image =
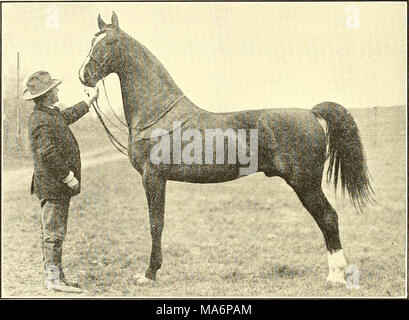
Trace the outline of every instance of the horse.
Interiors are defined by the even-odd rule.
[[[144,274],[133,276],[137,285],[149,284],[156,280],[156,274],[162,265],[161,237],[164,226],[165,191],[167,180],[194,183],[218,183],[234,180],[260,171],[267,177],[280,176],[294,190],[302,204],[315,220],[323,235],[327,251],[329,271],[327,281],[329,285],[346,286],[345,275],[346,262],[341,245],[337,213],[326,198],[321,187],[325,162],[329,160],[327,182],[334,178],[335,191],[340,180],[343,196],[346,189],[353,205],[360,210],[373,200],[370,174],[366,164],[365,154],[359,131],[351,113],[335,102],[324,102],[314,106],[311,110],[298,108],[268,109],[221,113],[212,113],[197,106],[186,97],[159,60],[144,46],[120,28],[117,15],[113,11],[110,25],[104,22],[99,15],[97,19],[99,30],[92,39],[91,48],[79,70],[79,77],[82,84],[89,87],[94,87],[109,74],[116,73],[119,79],[128,134],[128,155],[131,165],[141,174],[148,205],[152,246],[149,263]],[[208,140],[205,136],[210,129],[218,130],[216,138],[223,136],[218,148],[211,150],[204,155],[200,153]],[[241,167],[248,150],[256,156],[257,164],[246,168]],[[180,120],[176,126],[170,127],[169,120]],[[229,153],[225,150],[232,151],[241,150],[241,155]],[[154,149],[163,149],[153,157]],[[181,151],[186,161],[181,161]],[[165,134],[169,132],[173,130],[173,135]]]

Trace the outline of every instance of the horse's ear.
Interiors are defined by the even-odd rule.
[[[107,25],[102,19],[99,13],[98,18],[98,25],[100,30],[103,30],[106,26]]]
[[[118,18],[115,12],[112,12],[111,23],[115,28],[119,27],[119,26]]]

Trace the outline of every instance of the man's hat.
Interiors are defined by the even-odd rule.
[[[30,100],[40,96],[46,93],[46,92],[62,83],[62,81],[57,79],[52,79],[50,75],[47,71],[38,71],[29,77],[26,84],[27,88],[23,94],[23,99]]]

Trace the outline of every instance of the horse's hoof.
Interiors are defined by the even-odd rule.
[[[340,273],[333,273],[327,276],[327,286],[331,288],[342,288],[346,287],[346,282],[344,277],[344,273],[338,272]]]
[[[148,278],[143,274],[137,274],[133,276],[133,278],[136,284],[140,286],[144,286],[151,285],[155,282],[154,281]]]
[[[333,289],[338,288],[338,289],[340,288],[344,288],[346,287],[346,283],[344,280],[343,282],[339,281],[327,281],[327,287],[330,288],[335,288]]]

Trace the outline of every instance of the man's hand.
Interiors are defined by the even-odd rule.
[[[90,88],[92,87],[86,87],[84,90],[89,98],[89,99],[90,100],[86,101],[88,105],[91,105],[99,96],[99,91],[98,87]]]
[[[70,171],[69,175],[62,181],[67,184],[70,188],[76,191],[78,191],[79,187],[79,183],[77,179],[75,177],[72,171]]]

